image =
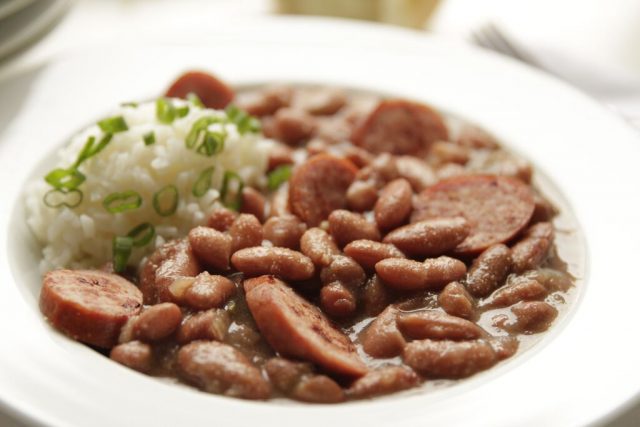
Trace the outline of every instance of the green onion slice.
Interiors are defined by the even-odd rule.
[[[108,118],[98,121],[98,125],[103,132],[113,134],[120,132],[128,130],[127,124],[122,116],[117,116]]]
[[[120,106],[124,107],[137,108],[139,104],[136,102],[125,102],[120,104],[122,105]]]
[[[58,168],[48,173],[45,177],[45,181],[56,189],[73,190],[79,187],[86,179],[85,175],[78,171],[77,169],[73,168],[68,169]]]
[[[171,124],[175,119],[177,113],[175,108],[170,101],[164,98],[159,98],[156,102],[156,116],[158,120],[162,123],[167,124]]]
[[[178,107],[176,109],[176,113],[177,117],[181,118],[186,116],[189,112],[189,110],[190,110],[188,105],[184,105],[186,106]]]
[[[208,126],[214,123],[219,123],[221,120],[218,118],[211,116],[202,117],[194,122],[189,132],[185,141],[186,147],[190,149],[194,148],[203,138],[203,136],[207,131]]]
[[[207,130],[204,135],[202,142],[195,151],[198,153],[210,157],[223,151],[226,137],[226,132],[221,132],[209,131]]]
[[[187,94],[187,100],[192,104],[197,107],[201,108],[205,108],[204,104],[196,93],[192,92],[191,92]]]
[[[239,211],[242,206],[242,192],[244,185],[242,178],[238,174],[233,171],[226,171],[223,178],[222,189],[221,187],[220,196],[221,202],[226,206],[237,211]],[[237,186],[233,195],[232,196],[230,186],[233,180],[237,182]]]
[[[192,188],[192,194],[196,197],[202,197],[211,187],[211,182],[213,173],[215,168],[213,166],[202,171],[198,178],[195,182]]]
[[[256,133],[260,131],[261,127],[260,121],[254,117],[248,114],[234,105],[230,105],[226,107],[225,111],[229,121],[235,124],[240,134],[243,135],[247,133]]]
[[[83,198],[83,194],[80,190],[74,189],[70,190],[62,189],[52,189],[44,195],[43,201],[46,206],[52,208],[58,208],[64,206],[69,208],[73,208],[77,206],[82,202]]]
[[[144,134],[143,137],[144,144],[147,146],[154,144],[156,141],[155,137],[155,133],[152,131],[149,132]]]
[[[132,245],[135,247],[141,247],[145,246],[150,243],[155,235],[155,229],[153,225],[149,223],[142,223],[132,229],[126,236],[133,239]]]
[[[89,137],[86,142],[82,150],[81,150],[75,163],[73,164],[72,169],[76,169],[86,160],[96,155],[104,149],[108,145],[112,138],[114,134],[108,133],[103,136],[98,144],[94,146],[95,140],[94,136]]]
[[[179,199],[178,191],[176,186],[172,185],[167,185],[154,194],[153,199],[153,206],[158,215],[165,217],[173,214],[177,210]]]
[[[142,205],[142,198],[138,192],[131,190],[127,191],[110,193],[103,201],[103,205],[106,210],[111,213],[114,214],[136,209]]]
[[[118,273],[124,271],[126,267],[133,248],[134,240],[132,237],[126,236],[115,236],[113,242],[113,247],[112,251],[113,259],[114,270]]]
[[[272,191],[278,189],[284,182],[288,181],[291,175],[292,171],[292,165],[281,165],[269,173],[267,179],[269,179],[267,183],[268,189]]]

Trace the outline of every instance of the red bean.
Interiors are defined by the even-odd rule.
[[[366,279],[366,275],[361,266],[348,256],[337,255],[332,258],[331,264],[321,270],[320,276],[322,283],[326,284],[337,281],[349,288],[356,288],[362,286]]]
[[[548,222],[542,222],[534,225],[528,229],[524,237],[518,243],[514,245],[511,251],[513,261],[514,271],[518,273],[537,268],[546,258],[553,243],[554,235],[553,225]]]
[[[226,277],[218,275],[211,275],[206,271],[199,274],[185,290],[182,295],[182,301],[188,306],[197,310],[203,310],[222,307],[236,292],[236,285]]]
[[[307,229],[306,225],[293,215],[271,217],[263,226],[264,238],[269,241],[275,246],[280,247],[284,247],[296,250],[300,248],[300,240]]]
[[[294,105],[314,115],[332,115],[339,111],[346,103],[347,99],[343,91],[331,88],[321,88],[313,90],[308,90],[304,92],[298,92]]]
[[[238,213],[229,209],[223,207],[219,207],[214,209],[209,216],[207,223],[208,227],[212,228],[218,231],[223,232],[228,230],[238,216]]]
[[[356,300],[353,292],[346,287],[342,283],[335,281],[337,282],[330,282],[322,287],[320,293],[320,306],[325,313],[331,317],[339,318],[351,316],[356,311]]]
[[[264,221],[265,217],[265,212],[266,202],[264,196],[258,191],[253,188],[249,187],[244,187],[242,191],[242,197],[241,212],[255,216],[260,222]]]
[[[234,253],[242,249],[261,245],[263,238],[263,230],[261,224],[255,216],[247,214],[241,214],[233,223],[229,229],[229,234],[232,240],[231,245],[232,252]]]
[[[135,321],[133,328],[133,333],[136,338],[142,341],[149,342],[159,341],[168,337],[177,329],[181,322],[182,318],[182,314],[180,309],[176,304],[170,303],[161,303],[148,308],[141,313]]]
[[[331,236],[323,230],[319,228],[310,228],[302,236],[300,243],[302,253],[309,257],[316,266],[321,267],[325,267],[330,264],[334,256],[338,255],[340,252],[335,242]]]
[[[364,313],[368,316],[376,316],[379,314],[389,305],[390,299],[389,291],[380,278],[375,273],[360,291],[360,300],[362,303]]]
[[[210,310],[198,312],[185,318],[178,329],[176,337],[178,343],[183,344],[193,341],[200,340],[206,340],[225,341],[230,323],[230,319],[228,313],[222,309],[212,309]]]
[[[267,171],[270,172],[279,167],[285,165],[292,165],[294,162],[293,154],[293,150],[288,146],[277,142],[275,142],[269,151],[269,155]]]
[[[497,149],[499,146],[494,137],[490,135],[483,130],[474,126],[464,125],[456,142],[459,146],[475,149]]]
[[[346,391],[347,396],[351,398],[358,399],[368,398],[388,394],[415,387],[420,383],[420,378],[413,370],[406,366],[386,366],[381,368],[371,371],[366,375],[354,381]]]
[[[285,107],[278,110],[273,117],[274,121],[275,132],[277,139],[291,145],[295,145],[305,141],[311,137],[316,126],[314,117],[303,111]]]
[[[352,258],[368,271],[373,271],[376,263],[388,258],[404,258],[404,254],[392,244],[383,243],[370,240],[355,240],[344,247],[345,254]]]
[[[427,340],[414,341],[406,345],[403,355],[404,362],[418,372],[429,377],[454,379],[468,377],[478,372],[489,368],[497,362],[497,357],[491,346],[483,340],[467,341],[437,341]]]
[[[235,95],[231,88],[216,77],[208,73],[197,71],[190,71],[180,76],[171,86],[166,93],[166,97],[175,97],[185,99],[191,93],[197,95],[204,105],[208,108],[221,109],[227,106],[233,99]]]
[[[303,376],[311,375],[313,371],[311,363],[296,362],[279,357],[275,357],[270,359],[264,364],[264,368],[267,373],[272,384],[278,389],[286,394],[289,394]]]
[[[453,258],[443,256],[435,259],[428,259],[421,263],[413,260],[393,258],[386,259],[377,263],[375,267],[377,273],[380,277],[388,286],[398,290],[406,291],[425,290],[434,290],[444,287],[447,283],[461,279],[466,273],[466,266],[460,261]]]
[[[406,342],[396,323],[396,319],[399,313],[398,309],[392,306],[388,306],[383,312],[379,314],[367,328],[360,333],[360,340],[363,350],[372,357],[381,358],[387,358],[394,357],[402,353],[404,347]]]
[[[238,98],[238,102],[239,106],[250,114],[259,117],[271,115],[275,113],[280,109],[290,105],[293,93],[293,89],[285,86],[271,86],[259,92],[244,94]]]
[[[355,240],[364,239],[378,241],[380,240],[380,233],[375,224],[368,221],[361,215],[345,210],[335,210],[329,216],[329,231],[338,245],[342,247]]]
[[[344,392],[336,382],[324,375],[314,375],[312,376],[306,376],[302,378],[293,389],[291,393],[291,397],[297,400],[313,403],[337,403],[345,400]]]
[[[547,291],[545,287],[535,280],[522,277],[515,280],[511,280],[509,284],[495,291],[485,303],[485,305],[495,307],[507,307],[521,301],[525,301],[542,299],[547,295]]]
[[[148,344],[137,341],[131,341],[126,343],[120,344],[112,348],[110,352],[110,358],[115,361],[134,370],[144,373],[150,373],[153,366],[153,353],[152,348]]]
[[[541,222],[550,221],[558,212],[556,208],[550,201],[546,199],[540,194],[536,192],[534,195],[534,199],[535,205],[534,212],[531,219],[531,223],[533,224]]]
[[[516,317],[514,324],[509,325],[507,329],[513,332],[518,332],[528,334],[540,333],[546,331],[550,326],[557,316],[559,311],[547,303],[540,301],[524,301],[516,304],[511,307],[511,311]]]
[[[499,337],[492,337],[486,340],[490,344],[499,360],[503,360],[512,356],[517,352],[519,345],[518,339],[512,336],[501,336]]]
[[[423,161],[413,156],[397,156],[395,162],[396,163],[399,176],[407,180],[411,185],[414,191],[419,192],[436,183],[437,179],[435,173],[429,165]]]
[[[474,261],[469,270],[467,278],[467,289],[475,296],[480,297],[484,297],[488,295],[495,289],[501,286],[504,282],[511,269],[511,253],[508,247],[502,244],[495,244],[483,251]]]
[[[346,194],[348,206],[351,209],[358,212],[363,212],[372,209],[378,198],[378,191],[375,185],[370,181],[355,180],[349,187]]]
[[[414,339],[456,340],[466,340],[477,339],[488,334],[474,323],[464,319],[433,310],[420,310],[415,312],[401,313],[397,318],[397,324],[400,331],[407,337]]]
[[[475,310],[473,298],[467,291],[464,286],[457,282],[450,282],[442,291],[438,297],[438,302],[444,311],[453,316],[469,319],[475,317]]]
[[[412,191],[411,186],[407,180],[401,178],[390,182],[382,190],[374,208],[375,219],[379,228],[383,230],[387,230],[395,228],[403,224],[408,217],[412,209]]]
[[[454,143],[443,141],[438,141],[433,144],[430,153],[430,157],[438,164],[452,163],[464,165],[469,161],[470,154],[468,149]]]
[[[434,219],[417,222],[395,229],[385,236],[382,242],[393,244],[405,254],[416,257],[437,256],[448,252],[457,247],[465,239],[469,232],[469,224],[461,217],[454,218]]]
[[[231,261],[234,267],[249,277],[258,276],[268,274],[277,276],[285,280],[305,280],[311,278],[315,271],[314,266],[311,260],[299,252],[284,248],[272,247],[273,248],[261,247],[253,247],[240,250],[232,256]]]
[[[192,229],[188,235],[189,242],[195,255],[200,261],[216,270],[224,271],[229,269],[229,259],[231,255],[232,238],[228,235],[216,230],[212,228],[199,226]]]

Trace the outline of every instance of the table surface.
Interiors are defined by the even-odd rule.
[[[611,0],[603,13],[599,13],[600,20],[591,19],[604,4],[599,0],[523,0],[516,2],[509,0],[447,0],[440,8],[429,25],[430,29],[445,36],[462,39],[473,25],[489,16],[510,28],[520,27],[524,41],[537,45],[553,42],[557,46],[600,60],[614,62],[640,75],[640,49],[634,49],[640,42],[640,26],[636,25],[640,17],[640,3],[636,0]],[[224,16],[226,20],[239,20],[271,13],[273,8],[271,0],[181,0],[178,8],[174,0],[87,0],[74,3],[56,27],[22,52],[0,61],[0,77],[13,74],[34,65],[75,51],[113,43],[142,42],[170,43],[187,42],[195,37],[195,29],[206,27],[208,18],[212,16]],[[549,21],[545,32],[536,31],[531,16],[547,16],[552,2],[556,15],[580,10],[571,21],[571,28],[564,28],[555,18]],[[608,423],[611,427],[632,427],[640,424],[640,403]],[[0,426],[15,427],[27,426],[0,411]],[[600,37],[602,26],[606,26],[607,39]]]

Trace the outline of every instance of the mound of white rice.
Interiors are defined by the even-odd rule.
[[[168,240],[186,235],[191,228],[204,223],[208,214],[218,202],[224,172],[233,170],[249,185],[264,185],[270,141],[255,133],[240,134],[236,126],[231,123],[209,125],[208,129],[214,131],[226,130],[227,134],[223,151],[210,157],[185,147],[185,139],[195,121],[204,116],[226,117],[224,111],[198,108],[179,100],[171,100],[176,107],[190,105],[189,113],[167,125],[157,121],[155,101],[133,106],[123,106],[110,113],[109,117],[122,116],[129,129],[115,134],[104,150],[84,162],[79,169],[87,178],[78,188],[83,194],[83,201],[75,208],[63,207],[53,208],[45,205],[44,196],[53,188],[41,177],[28,185],[26,196],[27,222],[43,246],[43,259],[39,268],[44,272],[56,268],[77,268],[98,267],[112,259],[113,236],[124,236],[139,224],[149,222],[156,228],[155,240],[142,248],[134,248],[129,264],[136,265],[147,254]],[[75,161],[89,137],[95,136],[97,142],[105,135],[97,124],[84,130],[72,139],[70,144],[60,150],[57,163],[50,168],[69,168]],[[102,202],[109,194],[135,190],[142,198],[142,205],[136,209],[114,214],[107,211]],[[175,185],[179,195],[178,208],[172,215],[164,217],[156,212],[152,203],[154,194],[167,185]],[[192,187],[204,170],[213,166],[212,186],[200,198],[192,195]],[[155,143],[146,146],[142,137],[152,131],[155,135]]]

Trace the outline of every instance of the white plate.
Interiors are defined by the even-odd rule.
[[[631,399],[640,389],[640,351],[635,330],[640,288],[636,283],[635,264],[640,257],[640,240],[637,236],[640,141],[633,131],[586,96],[542,74],[496,56],[405,31],[371,25],[312,19],[237,22],[208,31],[201,46],[101,48],[71,57],[0,83],[0,102],[0,123],[8,123],[0,133],[0,241],[6,254],[0,258],[0,400],[23,418],[52,425],[112,426],[127,423],[139,425],[206,425],[245,426],[255,422],[270,426],[321,426],[345,424],[410,426],[423,425],[551,426],[578,425],[600,420]],[[331,406],[251,402],[224,398],[165,383],[128,370],[51,330],[42,319],[37,308],[38,289],[37,254],[23,220],[20,192],[25,181],[67,137],[121,101],[149,98],[161,93],[178,73],[189,68],[209,69],[235,84],[275,81],[318,82],[376,90],[419,99],[481,124],[535,162],[557,185],[575,211],[587,238],[589,276],[580,301],[533,349],[503,365],[444,390]]]

